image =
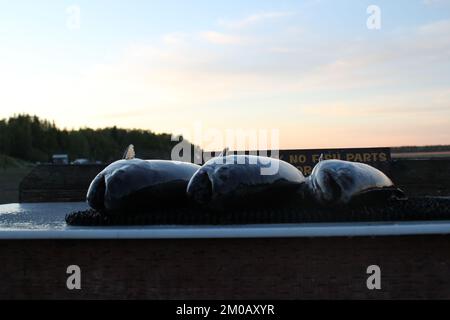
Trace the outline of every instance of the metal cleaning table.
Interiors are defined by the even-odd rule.
[[[73,203],[37,203],[0,205],[0,239],[141,239],[224,238],[275,238],[296,237],[377,236],[442,234],[450,234],[450,221],[367,222],[325,223],[302,223],[274,224],[209,226],[205,225],[197,226],[175,225],[153,226],[79,227],[66,225],[64,218],[69,212],[88,209],[87,205],[81,201]]]

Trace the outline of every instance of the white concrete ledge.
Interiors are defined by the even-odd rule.
[[[422,235],[443,234],[450,234],[450,221],[435,221],[433,222],[363,223],[323,223],[289,224],[249,225],[219,226],[157,226],[135,227],[69,227],[57,230],[36,230],[12,229],[0,231],[0,239],[104,239],[191,239],[232,238],[281,238],[304,237],[343,237],[376,236]]]

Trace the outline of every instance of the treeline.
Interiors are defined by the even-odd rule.
[[[431,146],[409,146],[395,147],[391,148],[391,152],[396,153],[406,153],[427,152],[443,152],[450,151],[450,145],[433,145]]]
[[[156,134],[147,130],[128,130],[115,127],[96,129],[83,128],[78,130],[72,130],[60,129],[52,122],[28,115],[19,115],[6,119],[0,120],[0,154],[34,162],[49,162],[53,154],[68,154],[71,161],[78,158],[85,158],[95,161],[109,162],[122,158],[125,147],[133,143],[139,157],[147,159],[157,158],[162,159],[170,159],[170,154],[173,147],[177,142],[171,140],[171,134]]]

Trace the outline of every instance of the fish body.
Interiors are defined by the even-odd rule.
[[[205,163],[194,175],[190,181],[187,190],[187,195],[199,204],[208,206],[215,209],[221,209],[237,207],[279,205],[284,200],[296,195],[299,186],[305,182],[305,178],[299,170],[290,164],[278,159],[252,155],[229,155],[214,158]]]
[[[164,160],[145,160],[133,158],[127,159],[119,160],[111,164],[98,174],[91,183],[87,193],[87,202],[94,209],[104,212],[110,213],[121,212],[127,210],[136,210],[149,209],[156,207],[164,207],[185,204],[186,198],[186,187],[192,175],[201,167],[192,163]]]
[[[327,206],[344,205],[359,202],[376,202],[383,201],[394,198],[400,199],[405,197],[404,193],[394,185],[391,179],[379,170],[367,164],[362,163],[337,160],[322,160],[314,168],[305,185],[307,190],[307,196],[320,205]]]

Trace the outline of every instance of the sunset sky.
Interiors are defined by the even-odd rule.
[[[0,0],[0,119],[19,113],[35,114],[67,128],[114,126],[149,129],[157,132],[184,133],[188,138],[195,125],[219,129],[280,129],[280,148],[348,147],[450,144],[450,0],[380,0],[230,1],[190,1],[178,0],[150,1],[76,0],[70,1]],[[368,29],[366,22],[368,18],[367,7],[373,4],[381,8],[381,29]]]

